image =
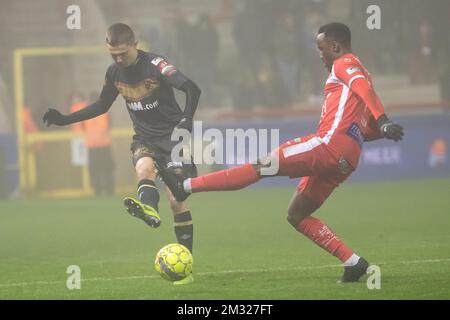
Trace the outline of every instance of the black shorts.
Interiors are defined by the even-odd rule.
[[[171,135],[151,138],[135,135],[134,134],[130,149],[132,153],[132,160],[134,167],[139,159],[145,157],[149,157],[163,159],[167,168],[178,174],[182,174],[184,178],[191,178],[197,176],[197,169],[191,158],[191,163],[188,163],[173,161],[171,155],[172,150],[179,142],[171,140]]]

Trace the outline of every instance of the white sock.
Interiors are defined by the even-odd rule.
[[[349,259],[344,262],[344,266],[346,266],[347,267],[356,265],[359,260],[360,257],[358,255],[354,254],[352,254],[352,255]]]
[[[184,191],[188,193],[192,193],[191,180],[191,178],[189,178],[183,181],[183,185]]]

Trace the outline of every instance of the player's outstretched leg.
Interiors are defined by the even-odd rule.
[[[184,201],[191,193],[214,191],[229,191],[241,189],[260,180],[260,176],[256,169],[250,164],[248,164],[211,173],[206,175],[184,180],[182,177],[171,172],[157,161],[157,168],[161,177],[171,191],[175,198],[180,202]]]

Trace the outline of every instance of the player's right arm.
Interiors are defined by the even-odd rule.
[[[108,111],[111,106],[115,100],[119,92],[112,82],[110,75],[111,67],[107,72],[105,78],[105,82],[100,95],[99,99],[95,102],[82,109],[72,113],[68,115],[61,114],[58,110],[51,108],[45,113],[43,117],[43,121],[47,126],[54,125],[62,126],[90,119],[98,116],[103,114]]]

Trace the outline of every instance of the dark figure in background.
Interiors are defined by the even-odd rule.
[[[300,70],[300,56],[301,38],[293,15],[287,12],[281,15],[275,25],[271,41],[274,59],[273,63],[276,71],[279,75],[280,84],[283,98],[279,103],[285,106],[291,106],[297,100],[299,92]]]
[[[193,65],[192,76],[203,90],[204,94],[202,99],[202,103],[209,107],[217,104],[217,100],[215,97],[215,85],[217,81],[218,75],[219,39],[217,29],[215,24],[207,13],[200,14],[196,23],[193,27],[194,28],[195,40],[194,52],[191,57],[192,63]]]

